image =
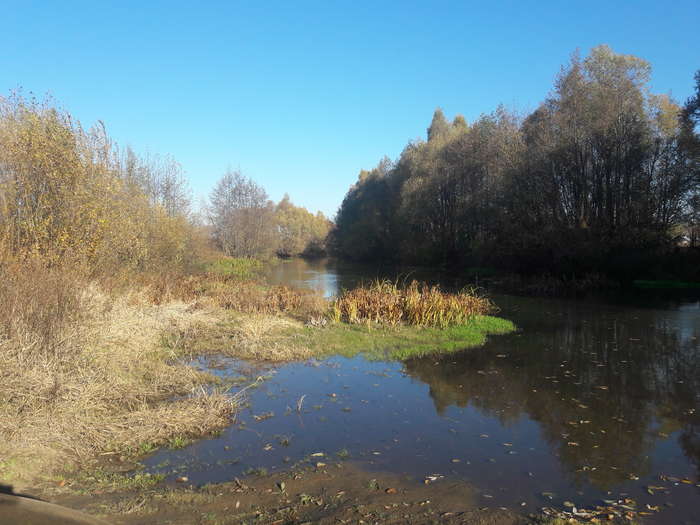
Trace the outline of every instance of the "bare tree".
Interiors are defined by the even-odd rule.
[[[238,171],[228,171],[216,185],[210,196],[209,218],[213,228],[214,239],[225,254],[232,256],[246,257],[267,256],[274,250],[274,208],[263,188],[250,179],[245,177]]]

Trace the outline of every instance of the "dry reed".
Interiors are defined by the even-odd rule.
[[[342,293],[331,305],[331,318],[337,322],[342,321],[354,324],[376,323],[386,325],[406,325],[424,327],[445,327],[464,324],[477,315],[485,315],[493,312],[496,308],[488,299],[478,296],[474,291],[466,290],[456,293],[445,293],[438,287],[412,281],[409,286],[402,288],[395,283],[386,280],[382,281],[378,280],[368,286],[364,286]]]
[[[0,267],[0,354],[4,358],[0,373],[0,479],[20,487],[36,483],[39,477],[49,477],[58,470],[91,461],[100,454],[111,453],[129,455],[145,443],[151,446],[163,444],[176,437],[193,437],[227,426],[235,408],[235,400],[224,394],[207,392],[201,387],[212,378],[176,361],[178,353],[162,348],[161,334],[176,327],[183,331],[192,324],[214,323],[214,318],[204,310],[193,311],[190,303],[178,302],[154,305],[141,293],[124,294],[116,299],[105,296],[96,286],[81,280],[74,272],[37,265],[17,267],[6,264]]]
[[[325,314],[328,304],[319,293],[311,290],[302,290],[285,286],[266,286],[254,280],[241,279],[236,276],[212,272],[185,275],[179,274],[157,274],[140,277],[139,285],[146,290],[149,300],[156,304],[175,300],[192,301],[199,307],[214,307],[249,314],[265,314],[269,315],[286,314],[305,320],[317,316]]]

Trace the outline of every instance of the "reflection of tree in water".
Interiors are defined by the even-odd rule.
[[[700,467],[700,427],[696,408],[700,387],[700,347],[694,339],[681,340],[665,319],[653,319],[654,311],[644,312],[637,318],[620,321],[605,315],[583,315],[573,309],[560,313],[555,330],[531,331],[520,335],[493,339],[486,348],[468,351],[437,360],[433,358],[414,359],[405,363],[408,374],[430,385],[430,392],[438,412],[442,413],[450,405],[464,406],[471,405],[500,420],[505,425],[525,415],[539,423],[544,437],[549,442],[577,483],[589,482],[602,489],[608,489],[633,475],[642,476],[650,473],[649,454],[657,440],[672,432],[681,431],[680,444],[688,458]]]

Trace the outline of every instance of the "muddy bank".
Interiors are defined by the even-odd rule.
[[[274,474],[254,475],[228,482],[195,488],[184,478],[173,484],[157,486],[147,490],[107,492],[95,487],[84,494],[65,494],[55,497],[59,503],[103,518],[115,524],[130,525],[159,523],[182,524],[213,524],[263,523],[268,524],[402,523],[421,524],[433,523],[492,525],[511,525],[528,522],[511,511],[483,505],[477,498],[477,491],[465,482],[443,478],[420,480],[379,472],[369,472],[352,462],[336,462],[325,464],[322,456],[315,465]]]

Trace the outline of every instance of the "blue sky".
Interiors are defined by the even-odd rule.
[[[234,2],[100,2],[3,0],[0,39],[0,95],[19,87],[39,95],[49,93],[87,126],[100,118],[119,143],[132,145],[137,151],[170,154],[184,166],[196,196],[206,196],[227,167],[238,168],[264,186],[274,201],[288,192],[295,203],[333,215],[361,168],[372,168],[384,154],[396,159],[409,139],[423,137],[435,107],[441,106],[449,117],[461,112],[469,122],[502,103],[518,111],[531,111],[547,94],[560,67],[577,47],[585,54],[593,46],[607,42],[616,52],[638,55],[653,65],[652,89],[683,100],[691,94],[694,71],[700,68],[700,33],[697,29],[697,1],[646,1],[386,2],[338,1]]]

